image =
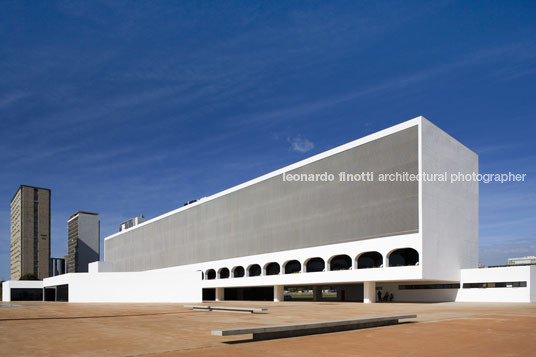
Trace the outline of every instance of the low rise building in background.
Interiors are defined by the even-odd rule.
[[[536,256],[527,256],[525,257],[513,258],[509,258],[508,261],[508,265],[536,265]]]

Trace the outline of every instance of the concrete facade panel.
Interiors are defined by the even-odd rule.
[[[418,170],[418,127],[414,126],[288,171],[292,174],[321,174],[325,172],[333,174],[335,178],[333,182],[285,182],[281,174],[174,214],[124,232],[105,241],[106,261],[113,263],[114,271],[136,271],[176,266],[214,260],[361,240],[372,238],[418,232],[418,182],[378,182],[376,175],[374,182],[339,182],[339,172],[353,173],[373,172],[377,175],[384,173],[408,172],[416,174]]]

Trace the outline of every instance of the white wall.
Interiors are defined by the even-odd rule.
[[[101,261],[96,261],[98,262],[93,262],[88,264],[88,272],[90,273],[109,272],[113,272],[113,264],[109,262]]]
[[[530,269],[530,283],[529,281],[530,287],[530,301],[532,302],[536,302],[536,266],[531,266]]]
[[[478,156],[473,152],[427,120],[421,117],[422,172],[429,174],[447,173],[448,182],[438,182],[422,181],[422,252],[421,263],[423,267],[423,279],[460,281],[460,269],[476,268],[478,264],[478,182],[464,182],[450,183],[450,175],[457,172],[466,173],[478,173]]]
[[[521,267],[507,267],[479,269],[465,269],[461,271],[462,283],[508,282],[527,281],[527,287],[497,288],[483,288],[461,289],[458,294],[456,301],[471,302],[527,302],[536,301],[534,298],[534,291],[536,267],[532,266],[523,266]]]
[[[11,289],[19,288],[28,289],[43,289],[43,281],[29,281],[9,280],[11,281],[6,281],[2,283],[2,301],[7,302],[11,301]]]
[[[392,293],[394,297],[393,302],[450,302],[455,301],[459,291],[458,289],[431,289],[399,290],[399,285],[407,285],[438,284],[445,284],[449,282],[435,281],[431,282],[430,281],[422,281],[407,282],[377,283],[377,287],[382,287],[382,297],[387,292]]]
[[[201,272],[163,272],[149,271],[147,272],[103,273],[77,273],[67,274],[45,279],[43,283],[45,287],[67,284],[69,285],[69,302],[181,302],[202,302]]]
[[[395,302],[438,302],[446,301],[469,302],[536,302],[536,266],[525,266],[521,267],[509,267],[478,269],[462,269],[460,272],[461,279],[460,284],[461,289],[415,289],[399,290],[399,285],[447,284],[458,283],[455,281],[428,281],[424,280],[408,281],[386,282],[377,282],[376,287],[382,287],[382,297],[385,292],[393,293]],[[526,281],[528,287],[481,288],[463,288],[463,283],[519,282]]]

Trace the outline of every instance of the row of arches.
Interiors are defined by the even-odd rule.
[[[265,264],[263,268],[258,264],[251,264],[246,269],[241,266],[236,266],[230,270],[226,267],[221,268],[217,271],[214,269],[208,269],[204,274],[205,279],[210,280],[216,279],[239,278],[247,276],[251,277],[265,275],[273,275],[286,274],[320,272],[326,271],[326,266],[329,271],[347,270],[352,269],[354,261],[357,269],[379,268],[383,267],[384,261],[382,254],[376,251],[370,251],[358,255],[354,260],[349,256],[345,254],[333,256],[326,263],[322,257],[315,257],[305,260],[302,268],[302,263],[297,260],[289,260],[281,266],[278,262],[272,262]],[[414,248],[400,248],[392,251],[387,257],[388,267],[407,266],[419,265],[419,254]]]

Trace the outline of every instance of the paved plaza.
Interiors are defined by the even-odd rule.
[[[131,356],[145,355],[182,356],[208,355],[213,356],[344,356],[352,355],[373,356],[446,356],[459,355],[482,356],[532,356],[536,348],[536,304],[450,303],[416,304],[404,303],[369,304],[324,302],[220,302],[221,306],[252,306],[269,308],[268,312],[263,314],[194,311],[184,308],[182,304],[87,304],[65,303],[18,302],[0,304],[0,343],[2,356],[26,355]],[[392,315],[396,314],[417,314],[418,318],[414,321],[392,326],[292,338],[253,342],[250,335],[227,337],[210,336],[211,329],[327,321],[331,320]]]

